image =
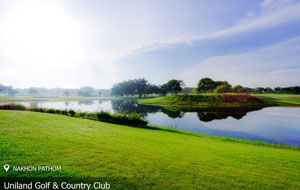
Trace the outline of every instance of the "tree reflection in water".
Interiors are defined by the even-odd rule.
[[[82,100],[84,101],[79,101],[78,104],[81,105],[93,105],[94,104],[94,100]]]
[[[209,122],[215,120],[228,119],[226,118],[231,117],[238,120],[244,117],[248,112],[255,111],[262,109],[262,107],[231,107],[229,108],[207,108],[200,110],[197,111],[199,120],[205,122]]]
[[[262,107],[238,107],[216,108],[186,108],[184,107],[180,108],[176,108],[176,110],[170,110],[160,106],[138,104],[136,100],[115,100],[113,101],[112,102],[112,106],[114,110],[119,111],[126,111],[129,113],[135,112],[138,113],[142,113],[146,115],[146,117],[148,113],[154,113],[161,112],[167,115],[168,117],[173,118],[181,118],[188,112],[196,112],[200,121],[207,122],[224,119],[231,117],[235,119],[240,119],[244,117],[248,112],[255,111],[262,109]]]

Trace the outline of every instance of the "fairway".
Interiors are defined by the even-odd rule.
[[[279,106],[292,107],[300,107],[300,95],[288,94],[250,94],[250,95],[261,99],[263,101],[259,103],[245,103],[247,104],[235,103],[227,104],[219,100],[220,94],[210,93],[204,94],[194,94],[190,95],[172,96],[166,96],[153,98],[139,99],[138,101],[142,104],[157,105],[169,107],[183,106],[184,107],[188,106],[189,107],[240,107],[249,106],[260,107],[258,106],[265,107]],[[236,95],[238,94],[233,94]]]
[[[12,165],[53,165],[62,167],[62,172],[51,172],[47,173],[35,172],[11,172],[5,173],[4,169],[0,171],[0,177],[10,176],[15,177],[30,177],[34,176],[43,177],[49,176],[62,177],[101,177],[122,179],[122,187],[127,188],[135,184],[136,188],[145,189],[300,189],[300,152],[296,151],[224,141],[207,137],[200,137],[163,131],[137,128],[57,115],[24,111],[4,111],[0,110],[0,166],[8,163]]]

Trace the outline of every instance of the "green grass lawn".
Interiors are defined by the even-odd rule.
[[[265,103],[270,104],[281,106],[281,105],[294,106],[292,105],[299,106],[300,106],[300,95],[286,94],[253,94],[254,96],[259,97],[263,99]]]
[[[300,105],[300,95],[282,94],[250,94],[252,95],[261,98],[264,102],[260,104],[251,105],[251,104],[246,105],[240,104],[225,104],[221,102],[217,99],[211,99],[210,101],[208,97],[215,97],[220,95],[216,94],[212,93],[212,94],[208,93],[208,94],[191,95],[191,99],[197,99],[197,100],[184,101],[177,98],[173,95],[169,96],[153,98],[139,99],[138,102],[142,104],[155,105],[159,105],[168,107],[169,106],[175,106],[204,107],[226,107],[233,106],[231,107],[248,106],[261,106],[265,107],[270,106],[294,106],[299,107]],[[209,100],[203,100],[199,101],[197,96],[202,96],[207,97],[205,98]]]
[[[126,187],[135,185],[141,189],[269,189],[300,189],[300,151],[290,150],[225,141],[204,136],[200,137],[157,130],[137,128],[57,115],[24,111],[6,111],[0,110],[0,166],[6,164],[23,166],[28,165],[57,165],[62,166],[62,173],[45,173],[33,172],[17,173],[11,171],[5,174],[4,170],[0,170],[0,177],[9,176],[13,177],[52,176],[82,176],[116,178],[122,179],[121,186]]]
[[[46,97],[40,96],[17,96],[13,97],[5,96],[0,96],[0,102],[12,102],[29,101],[76,101],[93,100],[101,100],[112,99],[116,99],[118,98],[106,97],[88,97],[70,96],[55,96],[51,97],[45,96]]]

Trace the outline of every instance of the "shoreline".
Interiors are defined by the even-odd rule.
[[[76,117],[73,116],[56,114],[44,112],[37,112],[28,110],[0,110],[0,114],[1,112],[2,111],[14,111],[38,113],[43,114],[58,115],[64,117],[68,117],[86,120],[90,120],[109,124],[113,124],[127,127],[136,128],[147,129],[152,130],[156,130],[174,133],[185,135],[188,135],[198,137],[205,137],[218,140],[232,142],[238,143],[255,145],[281,149],[285,149],[289,150],[300,151],[300,146],[272,143],[263,141],[246,139],[229,137],[225,136],[218,136],[208,135],[203,133],[199,133],[187,131],[166,126],[155,126],[151,125],[141,126],[136,126],[117,123],[107,122],[103,121],[99,121],[86,118]]]

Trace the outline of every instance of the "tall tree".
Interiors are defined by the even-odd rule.
[[[69,96],[69,94],[70,94],[68,90],[65,90],[64,93],[65,96]]]
[[[29,94],[33,96],[35,96],[40,92],[38,92],[37,88],[31,87],[29,89]]]
[[[136,79],[134,80],[135,84],[136,92],[140,98],[143,94],[147,93],[146,92],[146,89],[148,81],[146,79],[142,78],[140,79]]]
[[[208,93],[206,92],[211,92],[215,89],[217,84],[216,83],[216,82],[209,78],[202,78],[198,83],[197,88],[198,92],[203,92]]]
[[[4,92],[6,90],[6,86],[5,86],[0,83],[0,93]]]
[[[17,92],[18,94],[18,90],[15,89],[11,86],[7,86],[6,88],[6,92],[8,95],[9,96],[14,96]]]
[[[164,84],[160,86],[159,90],[159,94],[164,95],[162,96],[166,96],[167,92],[168,94],[168,89],[167,84]]]
[[[227,93],[232,91],[232,89],[231,85],[227,84],[222,84],[224,85],[218,85],[214,90],[215,93]]]
[[[240,85],[237,85],[232,88],[233,92],[238,93],[246,93],[247,92],[245,88]]]
[[[171,79],[173,80],[169,80],[166,84],[166,85],[168,92],[172,92],[171,93],[176,95],[180,92],[182,91],[182,86],[183,88],[184,84],[182,80]]]
[[[95,88],[88,86],[84,86],[86,87],[81,87],[79,90],[78,95],[81,96],[86,96],[86,97],[91,95],[93,93],[94,89]]]

